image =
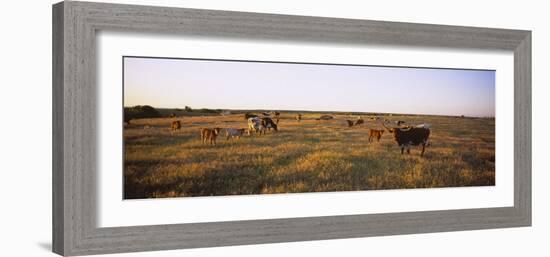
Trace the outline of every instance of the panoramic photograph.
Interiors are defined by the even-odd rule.
[[[365,65],[274,62],[124,56],[123,61],[123,177],[124,199],[274,194],[483,186],[495,186],[495,71],[429,67],[402,67]]]

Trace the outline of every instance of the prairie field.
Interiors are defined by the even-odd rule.
[[[247,123],[242,114],[199,116],[183,116],[168,118],[135,119],[124,126],[124,199],[201,196],[313,192],[397,189],[473,186],[490,186],[495,184],[495,120],[491,118],[478,118],[438,116],[405,115],[381,116],[392,121],[402,120],[410,124],[429,123],[431,132],[424,156],[420,156],[421,146],[412,146],[410,154],[402,154],[391,133],[385,132],[379,142],[368,142],[368,128],[382,129],[381,123],[370,119],[368,115],[361,115],[366,123],[351,127],[347,126],[345,119],[354,120],[356,116],[341,114],[332,114],[333,120],[315,120],[325,113],[308,113],[303,115],[301,122],[294,119],[295,114],[282,112],[278,132],[269,131],[264,135],[254,134],[236,139],[227,140],[223,129],[218,137],[216,145],[202,144],[200,137],[200,128],[247,128]],[[170,123],[176,120],[181,121],[182,128],[174,133],[170,129]]]

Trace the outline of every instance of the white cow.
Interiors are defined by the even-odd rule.
[[[248,119],[248,133],[250,136],[251,132],[254,132],[262,134],[262,132],[265,133],[265,127],[262,125],[261,118],[257,117],[252,117]]]
[[[240,139],[240,138],[244,133],[246,129],[226,128],[226,140],[229,140],[231,138],[235,138]]]

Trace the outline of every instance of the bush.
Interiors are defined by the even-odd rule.
[[[204,108],[203,108],[198,111],[201,113],[214,114],[218,114],[221,113],[217,110],[210,109]]]
[[[161,116],[159,112],[154,108],[148,105],[137,105],[139,106],[129,107],[125,107],[124,110],[124,122],[129,123],[131,122],[129,121],[133,119],[148,118],[156,118]]]

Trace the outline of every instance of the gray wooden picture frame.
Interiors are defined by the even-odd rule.
[[[53,252],[63,255],[79,255],[252,244],[420,233],[531,226],[531,31],[420,24],[252,13],[81,2],[66,1],[53,5]],[[374,44],[514,51],[514,206],[510,207],[335,216],[162,225],[100,228],[96,224],[96,114],[96,33],[101,30],[180,34],[181,35],[227,37],[249,39],[358,44]]]

